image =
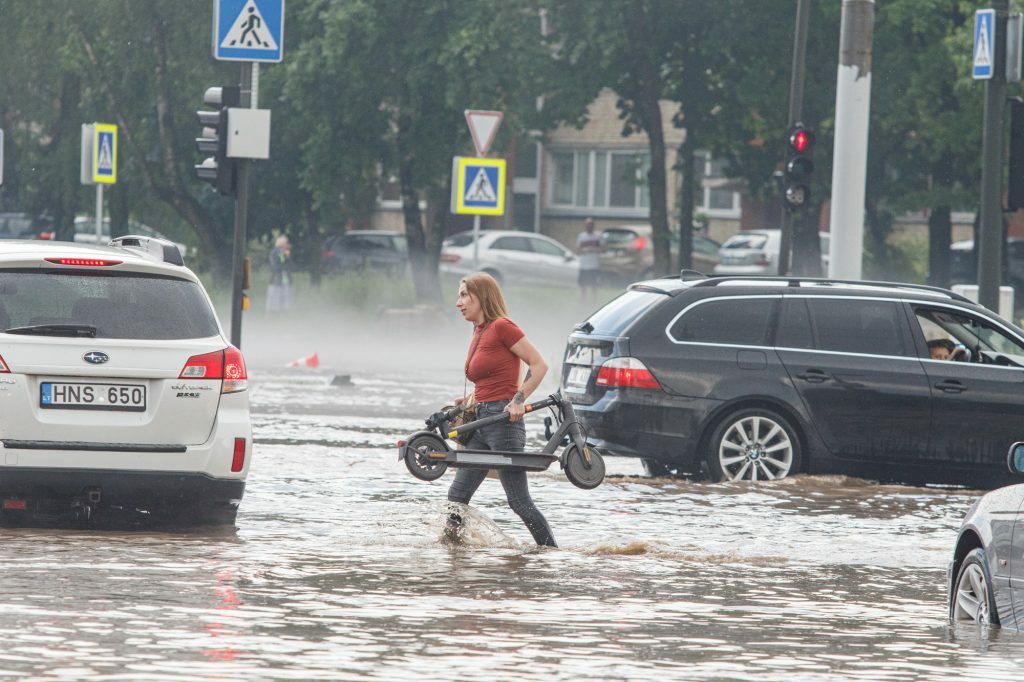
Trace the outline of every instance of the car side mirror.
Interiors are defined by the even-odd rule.
[[[1008,459],[1008,468],[1012,473],[1020,475],[1024,474],[1024,442],[1016,442],[1009,448]]]
[[[564,260],[568,262],[569,261],[570,261],[574,258],[574,254],[567,252],[565,253],[564,254]]]

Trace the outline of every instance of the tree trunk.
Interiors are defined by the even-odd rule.
[[[950,283],[951,270],[950,249],[952,235],[951,210],[948,205],[940,205],[933,208],[928,218],[929,232],[929,255],[928,284],[948,289]]]
[[[693,219],[697,189],[697,182],[695,170],[696,138],[695,132],[687,126],[683,143],[679,146],[677,166],[681,176],[680,191],[680,239],[678,267],[682,269],[692,268],[693,239]]]
[[[432,259],[428,249],[427,235],[422,223],[422,215],[419,208],[419,197],[413,182],[413,170],[414,160],[410,154],[405,153],[400,134],[399,149],[400,156],[399,169],[400,192],[404,222],[409,252],[410,269],[417,301],[424,303],[441,303],[440,285],[438,277],[437,258]]]

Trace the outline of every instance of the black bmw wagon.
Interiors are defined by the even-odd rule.
[[[1004,459],[1009,444],[1024,439],[1024,331],[962,296],[937,288],[904,284],[784,278],[719,277],[687,281],[669,278],[637,283],[581,323],[568,338],[561,380],[593,443],[608,454],[641,458],[650,473],[676,472],[722,480],[772,480],[798,473],[837,473],[893,481],[992,486],[1010,482]]]

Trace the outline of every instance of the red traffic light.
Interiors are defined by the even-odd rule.
[[[814,144],[815,136],[814,131],[798,127],[790,131],[789,140],[789,146],[792,151],[799,154],[811,152]]]

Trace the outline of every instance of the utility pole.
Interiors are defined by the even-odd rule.
[[[993,0],[992,6],[995,11],[992,46],[994,58],[992,62],[992,75],[986,82],[983,122],[981,196],[978,254],[978,268],[979,304],[994,311],[999,311],[999,294],[1002,270],[1002,221],[1003,124],[1006,93],[1006,30],[1008,10],[1008,0]]]
[[[231,312],[231,343],[237,348],[241,348],[243,301],[244,266],[247,238],[248,175],[251,161],[246,158],[239,158],[237,162],[232,278],[233,282]],[[239,107],[244,108],[257,108],[257,96],[254,90],[254,83],[258,76],[259,63],[243,62],[241,67]]]
[[[857,280],[862,278],[863,227],[871,86],[871,65],[875,0],[843,0],[836,105],[836,121],[833,160],[832,197],[830,216],[830,243],[829,278]]]
[[[810,0],[797,0],[797,10],[792,63],[787,131],[791,130],[796,123],[802,120],[802,109],[805,75],[805,65],[807,34],[809,21]],[[791,264],[793,221],[792,211],[788,209],[783,201],[781,221],[780,249],[777,274],[786,275],[790,269]]]

